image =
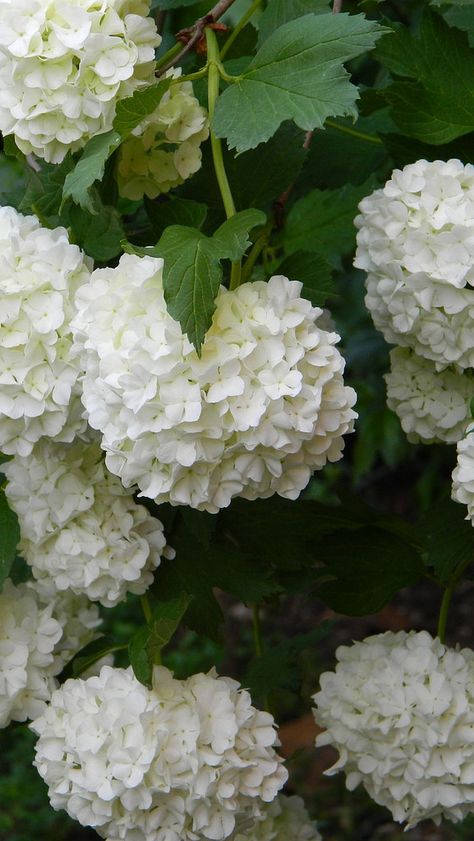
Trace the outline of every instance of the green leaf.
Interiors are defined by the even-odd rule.
[[[266,216],[264,212],[256,209],[248,209],[240,212],[224,222],[213,235],[212,239],[219,249],[221,256],[234,261],[238,260],[245,252],[251,244],[248,234],[256,226],[265,224],[266,220]]]
[[[124,647],[118,644],[111,636],[102,636],[85,645],[66,665],[61,674],[61,682],[72,677],[78,677],[90,668],[101,659],[107,655]]]
[[[125,235],[120,215],[116,209],[110,206],[103,205],[98,194],[93,193],[91,198],[96,211],[95,216],[76,205],[71,205],[67,210],[67,215],[74,239],[90,257],[99,262],[107,262],[120,254],[122,250],[121,243]]]
[[[184,615],[192,600],[192,596],[182,592],[175,598],[169,601],[160,602],[153,612],[152,620],[149,625],[149,638],[147,644],[147,649],[152,665],[161,662],[161,650],[168,644],[178,627]]]
[[[88,141],[76,166],[67,176],[64,182],[63,195],[64,202],[69,198],[93,215],[97,213],[90,191],[94,182],[103,178],[106,163],[111,154],[118,148],[122,139],[121,134],[113,129],[106,133],[97,135]]]
[[[336,291],[332,276],[332,269],[325,259],[318,254],[305,251],[297,251],[284,259],[275,270],[292,280],[297,280],[303,283],[302,294],[309,299],[314,306],[324,306],[327,298],[335,295]]]
[[[405,77],[406,81],[398,81],[381,91],[391,105],[393,117],[398,127],[404,134],[434,145],[446,143],[474,130],[474,89],[471,83],[474,72],[474,54],[464,33],[449,27],[440,17],[425,11],[418,38],[402,27],[381,42],[377,51],[377,59],[395,75]]]
[[[426,564],[432,568],[441,585],[446,586],[452,574],[458,566],[469,558],[474,558],[474,532],[471,522],[466,519],[466,507],[449,498],[445,498],[429,509],[422,524],[426,533]]]
[[[2,588],[5,580],[9,575],[12,566],[16,556],[16,548],[20,538],[20,534],[18,522],[16,514],[9,508],[3,489],[0,493],[0,589]]]
[[[372,178],[360,185],[356,186],[349,184],[337,190],[313,190],[294,204],[290,211],[283,235],[286,253],[292,254],[297,251],[316,252],[328,259],[334,259],[351,251],[354,247],[356,232],[353,223],[359,202],[374,189],[375,183]]]
[[[150,688],[152,683],[153,663],[148,650],[148,645],[150,637],[150,630],[148,626],[142,626],[132,637],[129,644],[128,651],[131,666],[132,666],[135,676],[139,682]]]
[[[207,208],[206,204],[183,198],[174,198],[170,200],[158,201],[153,201],[145,197],[145,206],[147,214],[153,229],[153,233],[159,238],[167,226],[174,225],[182,225],[199,229],[202,227],[207,215]]]
[[[357,88],[349,82],[349,74],[344,70],[342,63],[372,48],[384,30],[376,23],[365,19],[362,15],[322,15],[308,15],[283,25],[267,39],[238,81],[228,87],[218,99],[214,120],[214,129],[218,137],[226,137],[230,146],[240,152],[253,148],[273,135],[284,120],[293,119],[297,125],[306,130],[322,127],[327,116],[357,116],[355,104],[358,95]]]
[[[135,91],[133,95],[119,101],[117,105],[116,114],[113,124],[114,131],[121,135],[122,139],[128,136],[146,117],[152,113],[159,104],[162,98],[171,85],[172,79],[168,77],[153,85],[143,89]]]
[[[19,206],[19,210],[24,213],[35,213],[44,224],[56,226],[59,222],[59,217],[64,181],[74,164],[71,156],[69,154],[60,165],[41,164],[41,169],[37,172],[29,170],[28,175],[29,183],[24,197]]]
[[[259,37],[259,46],[277,29],[290,21],[311,13],[316,14],[324,14],[329,12],[328,8],[330,0],[290,0],[269,0],[268,5],[258,21]]]
[[[367,527],[347,535],[343,533],[336,533],[327,537],[315,547],[315,554],[318,560],[323,563],[333,579],[320,585],[316,594],[330,607],[338,613],[354,616],[370,614],[378,611],[401,589],[418,581],[424,575],[424,566],[419,552],[410,544],[401,538],[377,528]]]

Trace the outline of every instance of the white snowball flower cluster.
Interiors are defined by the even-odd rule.
[[[166,308],[162,285],[162,259],[124,255],[116,269],[97,270],[75,299],[79,311],[72,327],[86,373],[83,384],[83,399],[91,426],[102,431],[107,466],[127,486],[137,483],[145,496],[216,513],[238,495],[251,499],[278,493],[293,500],[308,483],[312,471],[340,458],[344,444],[342,436],[353,429],[355,392],[343,384],[344,360],[335,345],[339,337],[320,328],[316,322],[322,311],[300,296],[301,284],[281,276],[241,286],[234,291],[219,289],[213,321],[204,341],[201,358]]]
[[[303,801],[300,797],[279,795],[276,799],[262,810],[262,817],[248,828],[239,830],[232,837],[232,841],[322,841],[321,836],[314,823],[309,817]]]
[[[320,679],[321,690],[314,696],[316,722],[326,729],[316,740],[317,745],[333,745],[341,755],[328,774],[345,769],[347,787],[352,790],[361,782],[375,801],[391,810],[395,820],[408,822],[409,828],[427,817],[439,823],[442,817],[457,822],[474,811],[474,652],[468,648],[458,651],[448,648],[425,632],[388,632],[370,637],[349,647],[343,646],[336,651],[338,662],[335,672],[325,672]]]
[[[410,442],[415,443],[421,440],[425,442],[442,441],[449,443],[457,442],[462,438],[470,417],[470,402],[474,395],[474,379],[469,371],[461,373],[453,369],[447,368],[437,373],[434,363],[418,356],[409,349],[398,347],[390,352],[391,371],[385,377],[387,388],[387,405],[398,415],[402,427]]]
[[[1,207],[0,212],[0,448],[4,453],[28,455],[36,441],[43,436],[57,437],[70,441],[85,424],[77,410],[78,369],[70,356],[71,345],[70,322],[73,311],[73,297],[77,288],[89,278],[89,266],[78,246],[70,245],[65,228],[44,229],[35,217],[21,215],[11,207]]]
[[[125,491],[119,479],[108,472],[102,458],[103,454],[98,444],[78,442],[64,446],[45,439],[37,444],[28,458],[16,457],[2,467],[8,480],[5,492],[11,507],[18,515],[21,533],[20,552],[31,567],[35,578],[51,578],[59,590],[69,589],[76,594],[84,594],[110,608],[125,598],[128,592],[143,594],[153,581],[153,572],[159,564],[163,553],[172,556],[166,549],[162,523],[150,515],[144,507],[136,504],[130,492]]]
[[[201,154],[200,145],[209,135],[207,113],[194,96],[191,82],[174,83],[163,97],[157,108],[125,141],[120,148],[117,167],[117,181],[120,194],[132,200],[142,199],[143,195],[153,198],[181,184],[201,167]],[[180,69],[167,72],[174,78],[179,78],[182,71]]]
[[[466,519],[470,519],[474,527],[474,428],[470,428],[467,432],[466,436],[457,443],[457,464],[453,472],[452,498],[456,501],[461,503],[467,505],[468,511]]]
[[[88,604],[86,599],[46,592],[31,582],[15,585],[8,578],[0,595],[0,727],[6,727],[12,720],[21,721],[39,716],[57,685],[55,677],[78,650],[93,639],[97,627],[100,622],[97,607]]]
[[[227,838],[233,832],[236,821],[259,814],[264,803],[272,801],[288,776],[273,748],[277,742],[272,715],[253,708],[249,694],[230,678],[216,676],[214,672],[195,675],[184,681],[176,680],[165,667],[155,667],[152,691],[139,683],[130,669],[115,669],[105,666],[98,677],[66,681],[53,695],[49,707],[31,726],[39,736],[35,764],[49,788],[50,804],[56,809],[64,809],[84,826],[92,826],[103,838],[142,841],[194,841]]]
[[[412,348],[418,355],[434,361],[439,370],[453,363],[462,369],[474,366],[473,320],[474,312],[474,166],[453,159],[446,162],[420,160],[394,172],[385,186],[362,200],[355,223],[359,229],[355,265],[368,273],[366,304],[377,327],[388,342]]]
[[[92,137],[111,129],[118,100],[131,95],[137,89],[153,82],[154,49],[162,42],[152,18],[147,16],[150,4],[145,0],[0,0],[0,129],[4,135],[13,135],[18,146],[25,154],[34,153],[49,162],[60,163],[68,151],[77,151]]]

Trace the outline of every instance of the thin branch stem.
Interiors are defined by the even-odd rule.
[[[471,562],[470,558],[459,565],[457,569],[454,573],[448,585],[445,589],[441,603],[438,622],[437,636],[443,644],[444,643],[446,634],[447,620],[453,594],[463,574]]]
[[[175,64],[176,58],[182,50],[182,46],[181,43],[176,43],[160,58],[156,61],[156,70],[159,71],[159,76],[163,73],[168,69]]]
[[[202,38],[206,28],[214,23],[228,10],[235,0],[220,0],[207,14],[196,21],[193,26],[178,32],[176,36],[178,40],[185,41],[184,45],[175,52],[173,47],[169,52],[170,56],[165,62],[166,54],[160,62],[158,67],[160,76],[164,73],[171,67],[179,63],[183,57],[195,47]],[[173,50],[173,55],[170,54]]]
[[[359,130],[334,122],[328,119],[325,122],[325,126],[335,129],[343,133],[348,134],[361,140],[379,145],[383,145],[383,141],[377,136],[361,132]]]
[[[142,609],[145,620],[147,624],[150,624],[152,617],[152,612],[148,596],[147,594],[143,594],[140,599]]]
[[[263,654],[263,642],[259,608],[259,604],[253,604],[252,609],[252,620],[253,632],[254,646],[256,657],[260,658]]]
[[[209,120],[211,127],[210,132],[211,146],[215,171],[227,219],[236,214],[236,210],[225,168],[221,141],[214,133],[212,126],[215,108],[219,92],[220,75],[219,70],[220,58],[216,36],[212,29],[206,28],[206,35],[209,65],[208,70],[208,102]]]
[[[233,31],[225,42],[221,50],[221,59],[224,59],[227,53],[234,42],[260,5],[261,5],[262,0],[253,0],[253,2],[247,11],[236,25]]]

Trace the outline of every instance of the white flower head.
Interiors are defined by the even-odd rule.
[[[122,144],[118,155],[117,176],[119,191],[122,196],[134,200],[141,199],[144,195],[154,198],[181,184],[201,167],[201,143],[207,139],[209,133],[207,113],[194,96],[191,82],[183,82],[171,86],[155,110]],[[181,69],[172,69],[166,75],[177,79],[181,74]]]
[[[128,592],[143,594],[153,580],[153,573],[159,564],[162,554],[173,556],[166,546],[162,523],[134,501],[130,492],[125,491],[119,479],[107,472],[98,443],[56,444],[45,439],[36,445],[29,457],[15,457],[3,466],[7,479],[6,494],[11,507],[18,515],[21,534],[19,549],[37,579],[51,578],[59,591],[70,590],[77,595],[85,594],[90,600],[97,600],[110,608],[125,598]]]
[[[239,828],[232,837],[232,841],[322,841],[321,836],[314,822],[310,819],[303,800],[297,796],[287,796],[280,794],[274,801],[263,808],[260,818],[252,822],[248,821],[249,826]]]
[[[470,417],[470,402],[474,396],[474,379],[470,370],[461,373],[455,369],[447,368],[442,371],[437,371],[434,363],[419,356],[409,349],[397,347],[390,352],[391,371],[385,377],[387,388],[387,404],[399,417],[402,427],[410,442],[415,443],[421,440],[426,443],[437,441],[452,443],[459,441],[463,436]]]
[[[60,163],[68,152],[81,149],[90,138],[111,129],[118,100],[131,95],[136,90],[153,82],[154,51],[161,41],[152,18],[147,16],[150,3],[141,0],[0,0],[0,129],[4,135],[13,135],[18,146],[25,154],[34,153],[49,162]]]
[[[474,366],[473,320],[474,302],[474,166],[453,159],[446,162],[420,160],[394,172],[385,186],[362,200],[355,222],[358,229],[355,265],[368,273],[366,303],[376,326],[388,342],[412,348],[417,354],[433,361],[439,370],[453,363],[461,370]]]
[[[7,454],[28,455],[36,441],[43,436],[69,440],[86,426],[78,407],[78,367],[71,357],[70,321],[73,311],[73,300],[76,289],[89,278],[89,264],[78,247],[69,243],[66,229],[46,230],[33,215],[25,217],[9,206],[0,209],[0,450]]]
[[[235,495],[251,499],[277,494],[294,500],[307,484],[313,471],[342,457],[343,435],[353,430],[355,393],[343,383],[344,360],[335,346],[339,337],[319,327],[317,320],[322,312],[300,296],[302,284],[277,275],[268,282],[246,283],[233,292],[220,288],[212,324],[205,338],[200,357],[166,307],[162,285],[162,259],[125,255],[116,269],[95,270],[90,283],[77,297],[78,315],[74,321],[75,339],[86,373],[83,384],[83,400],[92,427],[101,431],[108,469],[120,477],[126,487],[136,483],[144,496],[213,512],[228,505]]]
[[[326,730],[316,738],[316,745],[333,745],[339,752],[339,758],[327,775],[345,769],[347,786],[351,791],[361,782],[375,802],[387,807],[398,822],[407,821],[408,829],[427,817],[439,824],[442,818],[456,822],[474,811],[474,651],[449,649],[425,631],[376,634],[350,646],[341,646],[336,653],[338,663],[334,672],[325,672],[320,679],[321,690],[314,696],[316,722]]]
[[[277,740],[272,716],[253,708],[249,694],[231,679],[216,676],[215,672],[195,675],[184,681],[176,680],[165,667],[155,667],[152,691],[139,683],[130,669],[115,669],[105,666],[98,677],[70,680],[54,693],[49,707],[31,726],[38,735],[35,765],[48,786],[51,805],[56,809],[64,809],[84,826],[93,826],[102,838],[141,841],[192,841],[208,839],[219,841],[232,835],[236,822],[259,816],[263,807],[274,799],[288,776],[274,748]]]
[[[474,526],[474,428],[472,427],[467,430],[466,436],[457,443],[457,463],[452,475],[453,482],[452,489],[452,498],[456,501],[466,505],[468,511],[466,519],[470,519]]]
[[[47,591],[32,581],[15,586],[8,578],[0,595],[0,727],[5,727],[12,721],[22,721],[39,716],[58,684],[55,677],[78,650],[94,638],[96,629],[100,623],[97,606],[90,605],[85,597],[80,598],[59,594],[50,587]]]

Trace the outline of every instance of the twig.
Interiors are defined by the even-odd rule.
[[[205,28],[211,26],[216,23],[219,19],[236,0],[219,0],[213,8],[204,16],[200,18],[190,27],[180,30],[176,36],[177,40],[185,42],[183,48],[169,61],[160,67],[159,74],[160,76],[170,68],[176,64],[202,40]]]
[[[333,6],[332,10],[333,14],[336,14],[342,11],[343,1],[344,0],[333,0]]]

